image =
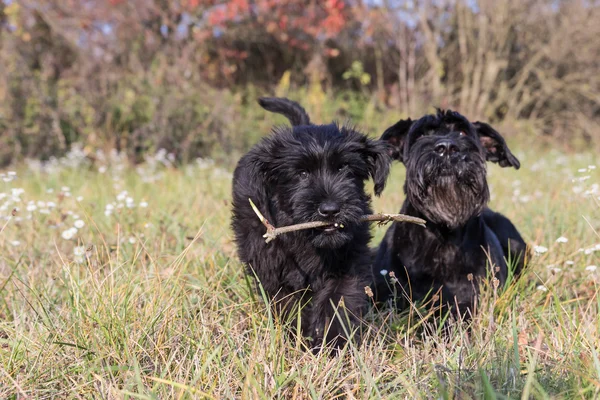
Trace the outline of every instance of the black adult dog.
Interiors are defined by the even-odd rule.
[[[387,300],[394,294],[400,307],[407,307],[407,300],[423,300],[429,295],[440,300],[439,304],[452,310],[456,314],[469,317],[478,294],[478,281],[484,277],[496,278],[495,284],[502,286],[510,274],[518,276],[524,264],[526,245],[516,228],[506,217],[487,208],[489,193],[486,177],[486,160],[497,163],[502,167],[520,168],[519,160],[512,154],[501,135],[488,124],[480,122],[471,123],[457,112],[438,110],[437,115],[428,115],[418,120],[401,120],[386,130],[381,139],[393,145],[392,157],[402,162],[407,167],[404,188],[406,199],[401,209],[402,213],[422,218],[427,221],[425,229],[416,225],[395,223],[388,230],[377,251],[373,272],[375,279],[374,291],[378,300]]]
[[[370,196],[365,193],[364,184],[370,176],[374,179],[376,196],[383,190],[389,171],[391,159],[385,142],[371,140],[351,127],[334,125],[312,125],[304,109],[297,103],[282,98],[261,98],[259,102],[264,109],[287,116],[293,127],[278,127],[241,158],[234,173],[233,184],[233,226],[239,257],[247,266],[247,273],[256,275],[278,314],[285,319],[293,321],[299,309],[301,317],[301,333],[312,339],[310,346],[315,350],[324,342],[338,347],[348,339],[346,334],[355,328],[368,302],[365,291],[369,283],[371,265],[368,244],[371,237],[368,224],[359,220],[362,215],[371,213]],[[285,226],[313,221],[331,221],[331,226],[287,233],[266,244],[263,236],[265,229],[251,208],[249,197],[273,226]],[[339,315],[350,324],[341,323],[334,310],[340,303],[344,306]]]

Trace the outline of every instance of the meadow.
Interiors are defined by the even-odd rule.
[[[222,165],[205,158],[176,169],[164,151],[134,168],[118,153],[96,154],[93,163],[77,148],[63,158],[44,163],[32,160],[1,172],[0,195],[0,398],[120,398],[143,399],[188,398],[321,398],[597,398],[600,394],[600,320],[599,316],[600,194],[598,161],[594,152],[571,154],[519,145],[508,139],[523,167],[517,171],[490,165],[491,207],[512,219],[534,251],[524,277],[501,292],[485,289],[470,333],[459,327],[446,341],[436,331],[423,330],[419,313],[400,314],[374,306],[367,317],[368,327],[361,346],[349,345],[339,356],[316,355],[303,351],[300,341],[289,340],[282,325],[271,318],[267,308],[246,278],[237,258],[230,225],[231,163]],[[374,200],[375,211],[397,212],[402,202],[403,166],[396,163],[383,196]],[[373,226],[374,244],[381,240],[386,227]]]

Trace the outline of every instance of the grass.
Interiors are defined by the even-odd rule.
[[[229,225],[231,173],[205,161],[180,169],[165,167],[157,159],[136,170],[115,158],[104,167],[71,160],[40,168],[24,165],[16,169],[16,178],[4,174],[0,215],[9,217],[14,206],[19,211],[8,219],[0,235],[0,398],[328,398],[597,398],[600,394],[600,302],[597,270],[589,266],[600,265],[600,241],[599,170],[587,168],[596,161],[594,154],[565,154],[527,150],[517,152],[524,168],[518,171],[489,166],[492,207],[513,219],[527,241],[539,248],[523,278],[500,293],[485,289],[470,335],[460,328],[445,341],[436,332],[424,336],[419,314],[395,314],[386,309],[375,309],[367,316],[369,327],[363,345],[349,347],[336,358],[304,352],[298,341],[289,340],[247,280],[237,259]],[[374,201],[375,211],[398,212],[402,199],[403,166],[397,164],[382,197]],[[386,228],[373,227],[376,244],[382,237]],[[563,235],[567,243],[555,241]]]

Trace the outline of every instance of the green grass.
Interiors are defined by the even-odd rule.
[[[398,315],[385,309],[373,310],[367,317],[369,325],[363,344],[349,347],[337,358],[303,352],[300,342],[288,338],[244,277],[242,265],[237,260],[230,227],[230,172],[208,165],[176,169],[145,166],[142,172],[115,162],[102,174],[97,166],[55,167],[42,172],[25,166],[16,169],[17,179],[1,184],[0,217],[9,216],[13,207],[20,208],[0,232],[0,398],[351,398],[594,398],[600,395],[600,304],[598,280],[600,271],[585,270],[588,265],[600,265],[600,251],[584,251],[600,241],[600,213],[597,169],[577,171],[595,162],[594,154],[565,155],[554,152],[519,151],[523,168],[518,171],[489,166],[493,208],[513,219],[528,243],[547,247],[549,251],[535,256],[522,279],[499,294],[485,289],[470,334],[460,328],[444,342],[440,334],[423,335],[418,313]],[[398,212],[402,199],[403,166],[396,164],[384,195],[374,201],[375,211]],[[61,236],[78,218],[86,224],[69,240]],[[14,188],[25,189],[18,202],[8,201]],[[386,229],[373,226],[376,244]],[[116,203],[111,215],[105,216],[106,205]],[[567,243],[555,242],[561,235],[569,239]],[[60,191],[63,186],[69,187],[69,197]],[[44,213],[48,206],[37,201],[56,203]],[[590,175],[582,183],[571,180]]]

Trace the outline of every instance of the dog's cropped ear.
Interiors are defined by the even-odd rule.
[[[374,182],[374,192],[376,196],[380,195],[385,187],[386,182],[390,171],[390,165],[392,161],[389,151],[390,147],[387,143],[380,140],[372,140],[368,139],[366,143],[366,155],[368,166],[369,175],[371,176]]]
[[[258,100],[258,102],[265,110],[283,115],[289,120],[292,126],[310,125],[310,119],[304,108],[297,103],[285,98],[267,97],[263,97]]]
[[[475,122],[473,125],[479,137],[480,141],[486,152],[486,160],[497,163],[502,167],[508,167],[512,166],[516,169],[520,169],[520,162],[511,152],[502,136],[487,123],[479,122]]]
[[[404,146],[406,142],[410,128],[413,122],[410,118],[398,121],[397,123],[386,129],[380,139],[390,144],[389,153],[392,159],[404,162]]]

